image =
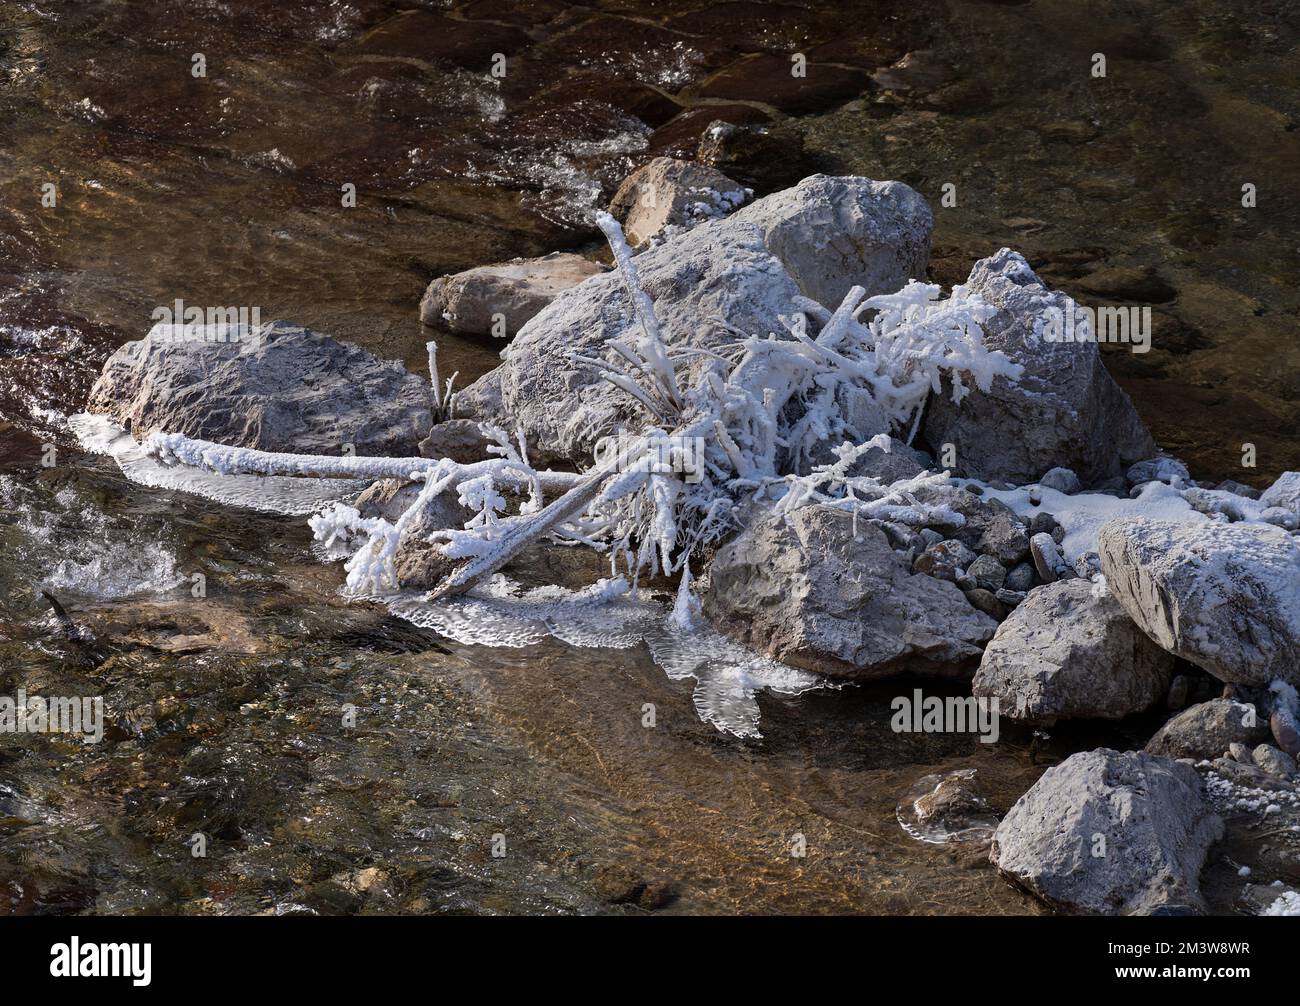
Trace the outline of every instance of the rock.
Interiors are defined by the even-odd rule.
[[[1162,456],[1139,461],[1128,468],[1125,476],[1130,486],[1135,487],[1153,481],[1157,481],[1172,485],[1179,486],[1190,482],[1190,475],[1186,466],[1176,459]]]
[[[913,563],[913,572],[922,573],[944,580],[955,582],[959,574],[974,561],[975,556],[974,552],[958,540],[950,539],[928,547]]]
[[[1014,515],[1004,514],[996,514],[987,521],[975,545],[977,550],[996,559],[1003,566],[1014,566],[1020,563],[1030,555],[1029,538],[1024,526]]]
[[[998,560],[990,555],[981,555],[970,564],[966,571],[975,579],[978,586],[988,591],[995,592],[1003,586],[1007,575],[1006,570]]]
[[[965,473],[972,477],[1027,484],[1049,469],[1060,465],[1073,471],[1087,485],[1119,475],[1131,463],[1154,453],[1154,443],[1130,401],[1106,371],[1095,342],[1048,341],[1044,337],[1045,309],[1070,310],[1072,302],[1062,293],[1049,291],[1020,255],[1007,249],[976,263],[966,285],[1000,310],[985,325],[985,345],[1003,352],[1026,368],[1018,383],[997,376],[988,392],[975,390],[955,404],[947,393],[932,396],[926,415],[923,434],[930,444],[955,443]]]
[[[1257,746],[1252,753],[1252,759],[1255,765],[1272,776],[1284,779],[1288,779],[1295,775],[1297,771],[1296,760],[1290,755],[1269,744],[1265,743]]]
[[[359,347],[281,320],[251,329],[219,326],[155,326],[143,340],[128,342],[110,356],[90,393],[87,411],[115,418],[141,440],[156,431],[178,433],[227,445],[277,452],[341,455],[349,443],[357,455],[413,456],[431,424],[429,381],[408,372],[399,362],[380,360]]]
[[[1029,533],[1033,535],[1043,533],[1052,534],[1060,525],[1051,513],[1040,511],[1033,514],[1029,523]]]
[[[1260,491],[1242,483],[1231,480],[1225,480],[1216,487],[1217,491],[1228,492],[1250,499],[1258,500],[1261,496]]]
[[[743,186],[711,167],[693,162],[657,156],[626,178],[615,194],[608,211],[622,223],[629,243],[639,246],[670,226],[689,228],[702,221],[726,215],[744,203],[748,195]]]
[[[420,321],[425,324],[444,327],[456,332],[480,335],[513,336],[529,320],[555,299],[560,292],[604,271],[602,266],[577,254],[557,252],[537,258],[516,258],[504,263],[483,266],[433,279],[420,301]]]
[[[792,310],[794,298],[802,293],[835,305],[851,283],[864,284],[869,294],[892,292],[904,283],[912,267],[924,272],[930,214],[920,196],[899,183],[819,176],[751,204],[722,220],[713,220],[649,246],[635,258],[642,285],[653,301],[664,340],[674,352],[688,347],[725,351],[736,347],[739,332],[761,337],[786,330],[780,319]],[[513,430],[522,425],[536,463],[587,463],[599,438],[615,434],[620,427],[641,428],[645,414],[631,397],[605,380],[601,369],[574,357],[603,357],[607,340],[622,335],[637,323],[622,277],[606,273],[565,291],[523,327],[502,355],[503,364],[457,395],[458,414]],[[679,384],[687,389],[716,363],[701,353],[679,371]],[[880,415],[863,416],[862,440],[882,429]]]
[[[1270,730],[1277,745],[1282,751],[1293,756],[1300,756],[1300,729],[1295,716],[1289,709],[1281,708],[1275,708],[1270,716],[1269,721]]]
[[[627,394],[604,380],[598,368],[574,359],[573,354],[597,358],[606,354],[605,343],[636,325],[632,305],[621,277],[609,272],[563,292],[520,330],[502,354],[503,364],[457,395],[457,414],[512,430],[523,428],[534,465],[558,462],[585,463],[592,457],[597,441],[624,428],[640,429],[645,415]],[[731,331],[707,319],[723,319],[742,332],[766,334],[785,330],[777,316],[788,311],[798,290],[777,259],[770,254],[752,226],[738,225],[733,217],[704,224],[664,242],[650,246],[635,259],[642,284],[652,299],[665,341],[672,348],[726,349],[738,340]],[[689,388],[708,364],[703,357],[685,366],[678,380]]]
[[[1090,551],[1082,553],[1076,557],[1075,561],[1071,565],[1074,572],[1078,577],[1087,580],[1091,580],[1101,573],[1100,558],[1098,554]]]
[[[1002,603],[994,592],[980,587],[969,589],[963,589],[964,596],[972,606],[990,617],[1000,621],[1007,616],[1008,609],[1006,605]]]
[[[1099,532],[1099,550],[1108,587],[1143,631],[1169,651],[1200,666],[1221,681],[1264,686],[1276,678],[1300,683],[1300,544],[1280,528],[1240,523],[1184,523],[1129,517],[1108,521]]]
[[[928,263],[933,216],[924,198],[904,183],[893,181],[879,182],[854,176],[834,177],[819,174],[803,179],[798,185],[761,199],[733,214],[732,221],[757,226],[769,251],[778,258],[804,295],[834,311],[852,285],[864,286],[869,295],[897,291],[911,279],[924,279]]]
[[[1144,747],[1148,753],[1175,758],[1212,759],[1229,750],[1233,741],[1254,747],[1267,737],[1268,731],[1258,717],[1254,706],[1225,699],[1216,699],[1194,705],[1168,720]]]
[[[1232,742],[1229,746],[1228,752],[1235,761],[1244,764],[1254,764],[1252,750],[1246,745],[1240,742]]]
[[[1079,479],[1075,473],[1067,468],[1054,467],[1039,478],[1038,484],[1043,487],[1053,489],[1065,494],[1070,495],[1079,493],[1082,487]]]
[[[884,486],[898,481],[912,478],[929,469],[931,460],[925,453],[914,449],[899,440],[892,438],[890,450],[886,451],[879,447],[873,447],[859,455],[847,468],[846,475],[851,479],[865,476],[877,478]],[[834,463],[837,459],[829,447],[824,453],[813,453],[811,463],[816,464]]]
[[[1114,266],[1100,268],[1080,279],[1077,284],[1083,291],[1104,299],[1150,304],[1167,302],[1176,296],[1176,291],[1150,267],[1124,266]]]
[[[1300,472],[1288,471],[1282,474],[1270,487],[1262,492],[1259,497],[1260,502],[1266,507],[1278,507],[1296,514],[1300,514]]]
[[[897,807],[897,819],[905,831],[913,838],[933,844],[964,843],[987,846],[999,822],[977,782],[976,769],[968,768],[923,776],[912,786]]]
[[[1047,771],[1012,808],[995,831],[990,858],[1000,871],[1061,912],[1075,914],[1142,915],[1182,905],[1205,911],[1198,878],[1210,846],[1223,836],[1223,823],[1207,806],[1200,778],[1192,767],[1142,753],[1102,749],[1075,754]]]
[[[1056,541],[1051,534],[1041,532],[1030,537],[1030,549],[1032,561],[1039,578],[1045,583],[1051,583],[1061,579],[1068,579],[1074,577],[1074,571],[1065,560]]]
[[[405,483],[395,479],[380,479],[373,483],[352,500],[351,504],[366,518],[381,517],[393,524],[415,501],[424,483]],[[471,516],[470,511],[461,506],[453,489],[438,495],[420,512],[418,523],[412,526],[426,534],[436,530],[462,526]]]
[[[1166,708],[1171,711],[1181,710],[1187,705],[1189,690],[1189,679],[1184,675],[1177,675],[1172,679],[1166,699]]]
[[[1027,595],[1027,592],[1011,590],[1004,587],[996,591],[994,597],[1008,608],[1013,608],[1023,602]]]
[[[1116,601],[1104,592],[1097,597],[1086,580],[1057,582],[1033,591],[1002,623],[986,648],[973,683],[974,695],[999,699],[999,711],[1015,720],[1048,726],[1060,719],[1090,718],[1117,719],[1145,710],[1166,697],[1175,659],[1160,649],[1138,630]]]
[[[1006,505],[995,499],[986,499],[955,486],[939,484],[920,487],[913,492],[918,501],[936,506],[945,506],[962,516],[961,523],[946,526],[949,533],[941,537],[957,540],[978,552],[991,554],[1006,566],[1011,566],[1028,557],[1028,538],[1018,518]]]
[[[425,540],[432,532],[452,527],[462,527],[471,516],[470,512],[460,504],[455,491],[449,490],[434,498],[403,531],[399,539],[394,563],[399,585],[405,588],[429,590],[434,588],[456,566],[456,562],[443,556],[439,547]],[[393,479],[383,479],[375,482],[352,501],[363,517],[381,517],[393,523],[414,503],[422,486]]]
[[[1006,589],[1023,593],[1027,592],[1035,585],[1036,577],[1036,571],[1030,563],[1022,562],[1009,570],[1004,585]]]
[[[748,527],[715,554],[703,606],[706,615],[718,630],[786,663],[839,678],[874,679],[905,671],[955,674],[978,658],[981,646],[992,636],[997,622],[972,608],[955,585],[922,575],[913,575],[879,529],[860,522],[855,540],[851,513],[829,506],[804,506],[786,518],[769,510],[759,512]]]
[[[430,458],[446,458],[461,464],[467,464],[492,458],[487,449],[494,443],[481,430],[478,423],[471,420],[453,419],[436,424],[430,430],[429,435],[419,443],[420,456]]]

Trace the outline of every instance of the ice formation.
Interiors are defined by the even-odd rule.
[[[611,215],[597,214],[634,307],[636,325],[606,340],[603,358],[587,360],[642,407],[646,425],[586,474],[533,469],[520,442],[493,428],[498,458],[470,464],[422,458],[329,457],[274,453],[212,443],[173,433],[154,433],[143,446],[92,417],[75,417],[70,424],[87,447],[111,454],[129,477],[147,484],[195,492],[227,502],[296,514],[311,513],[316,538],[330,548],[349,546],[347,590],[357,597],[391,596],[404,615],[460,639],[480,619],[499,643],[500,606],[510,602],[511,639],[545,629],[560,638],[609,640],[610,625],[580,631],[563,628],[574,619],[617,618],[614,584],[623,583],[632,598],[641,574],[683,573],[692,557],[736,525],[736,511],[751,499],[775,500],[782,509],[829,501],[862,517],[917,525],[962,519],[946,507],[919,503],[914,491],[947,477],[936,472],[891,485],[849,474],[849,466],[864,450],[888,444],[891,434],[911,443],[928,398],[947,387],[957,402],[973,387],[987,390],[997,375],[1015,381],[1023,369],[1002,353],[985,348],[980,325],[994,312],[979,296],[958,288],[945,300],[936,285],[910,282],[897,293],[867,298],[862,287],[852,287],[834,311],[801,296],[783,318],[787,338],[738,332],[731,358],[711,353],[689,388],[678,378],[702,352],[667,345],[621,229]],[[637,631],[672,677],[697,677],[696,701],[703,717],[725,729],[754,734],[754,693],[761,688],[796,693],[818,685],[815,676],[762,659],[699,627],[687,595],[649,631]],[[609,558],[611,578],[593,597],[503,597],[497,574],[522,548],[542,538],[592,547]],[[463,527],[438,529],[427,538],[459,565],[421,604],[401,595],[394,566],[399,538],[434,497],[451,489],[475,514]],[[417,498],[396,521],[364,516],[342,501],[380,477],[424,484]],[[818,464],[815,455],[826,442],[839,443],[835,462]],[[430,347],[431,379],[436,383],[436,347]],[[512,514],[506,494],[526,499]],[[537,604],[552,605],[538,618]]]

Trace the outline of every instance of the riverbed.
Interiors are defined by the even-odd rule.
[[[1231,15],[1199,2],[1133,20],[1127,4],[867,3],[847,17],[841,4],[674,3],[335,3],[8,3],[0,14],[0,694],[103,695],[108,729],[98,745],[60,736],[0,736],[0,913],[289,913],[724,912],[1034,913],[1043,907],[999,878],[978,850],[917,842],[898,825],[897,803],[920,776],[974,766],[996,811],[1005,811],[1047,766],[1084,747],[1141,745],[1160,717],[1034,733],[1005,727],[997,745],[966,735],[893,733],[889,702],[919,685],[940,694],[960,687],[908,679],[793,696],[760,695],[762,738],[729,737],[698,718],[689,682],[670,681],[644,648],[581,650],[553,640],[522,648],[467,646],[340,595],[341,569],[320,559],[305,523],[131,485],[109,459],[79,453],[65,427],[112,348],[144,333],[158,304],[253,305],[423,369],[427,338],[461,385],[492,368],[501,344],[422,329],[415,306],[428,280],[449,270],[564,248],[602,255],[586,216],[638,162],[661,151],[686,156],[711,120],[765,124],[804,152],[783,168],[794,178],[817,171],[902,179],[928,196],[937,216],[930,278],[957,284],[975,259],[1010,244],[1047,278],[1086,302],[1153,304],[1153,351],[1107,347],[1107,361],[1162,446],[1187,459],[1195,477],[1263,484],[1299,463],[1296,246],[1299,161],[1294,9],[1264,3]],[[1222,853],[1206,874],[1211,905],[1229,910],[1233,869]],[[789,52],[808,53],[811,86],[789,87]],[[70,634],[41,591],[55,596],[79,631]],[[1095,51],[1110,54],[1105,79],[1088,73]],[[1241,206],[1243,183],[1257,186],[1258,206]],[[1246,443],[1256,445],[1257,469],[1241,468]],[[494,53],[506,55],[505,76],[490,76]]]

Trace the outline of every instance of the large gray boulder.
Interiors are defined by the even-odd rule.
[[[877,181],[855,176],[828,176],[819,174],[804,179],[793,187],[762,198],[734,214],[733,221],[757,226],[768,249],[780,260],[803,294],[833,310],[853,285],[864,286],[868,296],[899,291],[910,279],[923,279],[928,265],[933,218],[925,198],[905,184],[897,181]]]
[[[999,310],[984,326],[984,342],[990,350],[1001,350],[1026,369],[1017,383],[996,376],[988,392],[975,390],[955,404],[947,392],[931,397],[924,425],[925,438],[936,451],[944,443],[954,443],[960,468],[967,476],[1020,484],[1033,482],[1053,467],[1068,467],[1088,486],[1122,475],[1132,463],[1155,454],[1155,445],[1131,402],[1107,372],[1095,342],[1048,341],[1049,307],[1065,313],[1075,309],[1066,294],[1049,290],[1021,255],[1006,248],[975,264],[965,285]]]
[[[1266,686],[1276,678],[1300,684],[1300,545],[1287,531],[1268,525],[1206,522],[1186,523],[1131,517],[1107,521],[1099,533],[1099,553],[1109,589],[1142,630],[1165,649],[1200,666],[1222,681]]]
[[[144,339],[126,343],[110,356],[91,391],[86,411],[111,417],[130,428],[138,440],[155,431],[179,433],[224,444],[280,452],[341,455],[349,443],[357,455],[415,456],[431,425],[429,381],[410,373],[398,362],[381,360],[359,347],[281,320],[254,328],[156,325]]]
[[[991,637],[998,623],[970,606],[957,586],[922,574],[912,575],[904,558],[892,550],[883,531],[859,520],[855,537],[853,515],[828,505],[800,507],[787,518],[771,510],[759,511],[746,529],[714,555],[703,609],[713,625],[722,632],[788,664],[840,678],[871,679],[908,671],[942,674],[962,673],[979,657],[981,645]]]
[[[1205,911],[1198,880],[1210,846],[1223,836],[1223,824],[1205,802],[1201,780],[1193,767],[1143,753],[1101,749],[1076,754],[1048,770],[1005,816],[994,835],[990,857],[1000,871],[1061,912],[1072,914],[1145,915],[1166,907]]]
[[[1146,709],[1166,697],[1175,660],[1143,634],[1114,599],[1085,580],[1075,578],[1034,589],[1003,623],[987,646],[972,685],[975,696],[998,698],[1000,713],[1021,722],[1051,726],[1057,719],[1085,718],[1118,719]]]
[[[627,335],[637,321],[622,277],[608,272],[565,291],[523,327],[502,354],[503,364],[457,395],[457,415],[524,431],[534,463],[588,461],[598,440],[625,427],[639,430],[648,418],[631,397],[605,380],[600,369],[575,357],[604,358],[606,341]],[[778,316],[789,312],[798,290],[777,259],[766,250],[757,231],[726,219],[705,224],[650,248],[635,258],[641,282],[652,299],[665,341],[675,348],[692,347],[719,350],[734,344],[736,337],[722,321],[744,332],[764,336],[785,331]],[[688,388],[706,363],[702,356],[678,380]]]
[[[1234,743],[1255,747],[1270,736],[1267,724],[1252,705],[1223,698],[1219,698],[1191,706],[1167,720],[1145,746],[1147,753],[1173,758],[1214,759],[1229,751]]]
[[[899,183],[816,176],[719,220],[712,220],[647,247],[635,260],[643,286],[652,299],[665,342],[675,350],[690,347],[722,351],[733,348],[741,336],[788,335],[780,316],[791,314],[800,293],[835,307],[851,284],[862,284],[870,295],[896,291],[911,276],[924,274],[928,254],[929,212],[920,196]],[[607,273],[565,291],[523,327],[502,354],[503,364],[457,395],[457,414],[514,429],[521,424],[535,461],[586,463],[597,441],[625,426],[639,430],[649,418],[629,395],[609,384],[598,368],[575,357],[605,358],[609,339],[626,336],[637,323],[622,277]],[[714,360],[701,356],[684,365],[678,384],[687,389]],[[867,436],[884,431],[879,425],[863,432]]]
[[[421,323],[447,328],[460,333],[506,337],[513,335],[562,291],[604,271],[602,266],[577,254],[556,252],[537,258],[517,258],[507,262],[483,266],[436,278],[429,285],[420,303]]]

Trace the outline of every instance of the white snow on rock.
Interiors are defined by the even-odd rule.
[[[1097,551],[1100,529],[1108,520],[1128,516],[1194,523],[1204,523],[1208,518],[1194,509],[1176,488],[1157,482],[1147,483],[1136,498],[1121,498],[1104,493],[1084,493],[1069,495],[1050,488],[1025,487],[1008,490],[997,490],[979,480],[961,480],[979,485],[984,497],[1000,500],[1019,515],[1027,519],[1040,512],[1050,513],[1067,532],[1060,548],[1071,563],[1081,555]]]

